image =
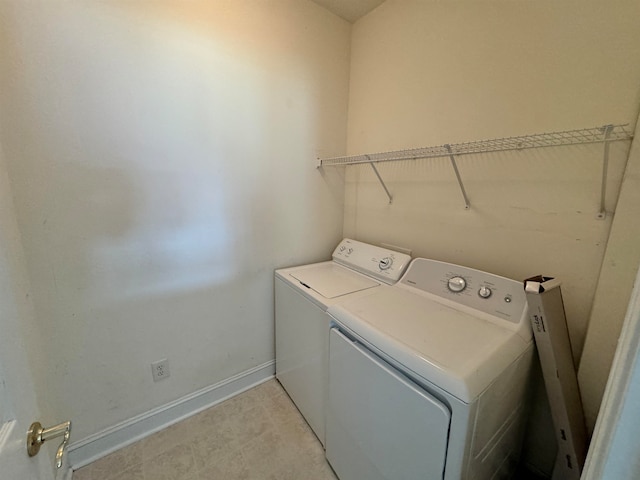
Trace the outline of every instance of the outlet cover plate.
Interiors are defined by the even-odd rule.
[[[154,362],[151,365],[152,374],[154,382],[158,382],[158,381],[166,379],[170,376],[169,363],[168,359],[165,358]]]

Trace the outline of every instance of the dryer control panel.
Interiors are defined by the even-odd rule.
[[[362,273],[373,277],[387,284],[392,284],[397,282],[405,271],[411,260],[410,256],[399,252],[350,239],[343,239],[333,252],[333,260],[337,262]]]
[[[401,282],[402,283],[448,300],[504,319],[514,323],[520,323],[526,313],[527,303],[522,283],[514,280],[478,270],[449,263],[421,258],[413,260]]]

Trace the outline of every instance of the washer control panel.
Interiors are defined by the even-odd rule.
[[[397,282],[405,271],[411,260],[409,255],[384,248],[349,239],[344,239],[336,248],[333,253],[333,260],[346,266],[362,273],[373,277],[385,283],[390,284]]]
[[[526,297],[521,282],[474,269],[438,261],[421,258],[413,260],[401,281],[402,283],[452,301],[504,319],[514,323],[519,323],[527,308]]]

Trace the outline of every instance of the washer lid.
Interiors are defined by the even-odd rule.
[[[327,310],[340,324],[419,376],[447,391],[466,403],[472,402],[495,378],[498,374],[524,352],[530,343],[523,340],[515,330],[504,327],[479,312],[475,315],[440,303],[430,296],[425,296],[397,287],[389,287],[366,297],[348,300],[339,305],[332,306]]]
[[[331,262],[319,264],[313,268],[302,269],[291,272],[290,275],[304,285],[326,298],[333,298],[374,287],[379,286],[378,282],[351,271],[346,268]]]

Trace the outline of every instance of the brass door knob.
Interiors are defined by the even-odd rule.
[[[46,441],[58,437],[63,436],[63,440],[56,453],[56,464],[57,468],[61,468],[62,464],[62,458],[66,447],[69,441],[71,428],[71,422],[67,421],[52,427],[45,428],[38,422],[32,423],[27,433],[27,451],[29,456],[34,456],[39,452],[41,445]]]

